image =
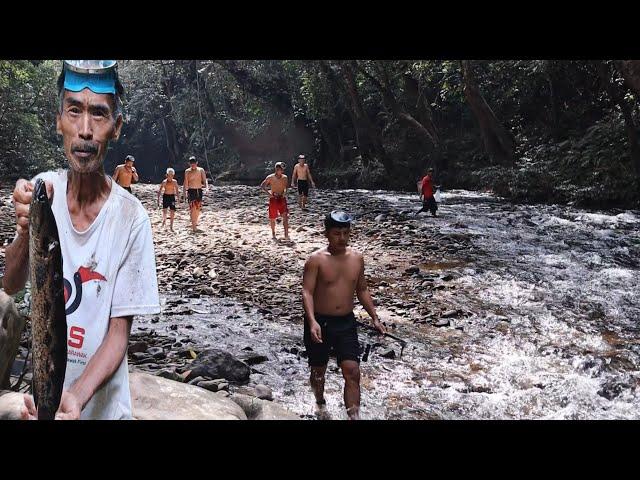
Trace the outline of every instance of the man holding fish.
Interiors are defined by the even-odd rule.
[[[57,132],[62,138],[69,169],[40,173],[32,182],[22,179],[17,181],[13,196],[16,210],[17,235],[6,251],[5,289],[10,295],[23,288],[30,272],[32,288],[32,321],[34,332],[34,399],[26,394],[23,418],[51,418],[62,419],[131,419],[132,415],[126,354],[133,316],[160,313],[153,241],[149,217],[139,200],[128,193],[105,173],[103,164],[109,142],[118,139],[123,122],[120,103],[123,88],[118,77],[116,61],[97,60],[93,61],[65,61],[58,81],[59,103],[56,121]],[[66,319],[66,352],[60,352],[60,328],[54,328]],[[48,211],[52,212],[56,222],[29,223]],[[62,259],[61,266],[54,268],[48,263],[59,249]],[[52,313],[58,304],[63,304],[65,315]],[[50,209],[35,208],[38,203],[50,204]],[[43,329],[38,330],[42,317],[47,317]],[[47,264],[30,266],[30,259]],[[37,303],[37,297],[42,297],[46,301]],[[44,224],[48,230],[37,231]],[[51,309],[44,307],[49,302]]]

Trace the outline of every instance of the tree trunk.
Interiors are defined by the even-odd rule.
[[[355,73],[351,66],[348,62],[342,62],[340,67],[348,96],[351,102],[354,121],[354,125],[358,134],[358,144],[362,153],[371,155],[382,163],[387,173],[392,173],[393,169],[393,163],[388,157],[383,146],[379,133],[364,109],[358,90],[355,78]]]
[[[619,107],[623,116],[629,144],[632,163],[637,176],[640,180],[640,145],[638,141],[638,131],[633,118],[631,107],[624,98],[624,93],[616,83],[611,80],[611,73],[609,64],[603,61],[598,61],[596,64],[597,70],[604,87],[613,103]]]
[[[7,295],[4,291],[0,291],[0,390],[5,390],[10,388],[10,373],[19,348],[21,335],[25,324],[24,318],[19,314],[11,297]]]
[[[482,137],[485,148],[493,161],[505,165],[513,164],[514,160],[515,142],[511,135],[501,124],[492,110],[489,106],[479,90],[476,83],[472,68],[471,62],[464,59],[461,63],[461,67],[464,85],[463,91],[466,99],[480,127]]]
[[[551,134],[553,138],[557,140],[559,137],[559,127],[558,104],[557,96],[555,95],[555,91],[553,77],[552,73],[553,69],[553,61],[549,60],[546,60],[545,63],[546,68],[545,73],[549,89],[549,93],[551,114]]]

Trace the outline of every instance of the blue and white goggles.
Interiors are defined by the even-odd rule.
[[[64,67],[65,71],[64,88],[69,91],[78,92],[86,88],[88,88],[95,93],[102,94],[116,94],[116,72],[117,62],[114,60],[64,60]]]

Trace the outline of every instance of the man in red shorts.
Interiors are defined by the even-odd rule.
[[[269,205],[268,209],[269,215],[269,219],[272,232],[272,238],[276,240],[275,227],[276,219],[279,213],[282,216],[285,235],[285,240],[289,240],[288,229],[288,208],[286,199],[286,195],[288,180],[287,176],[283,174],[285,166],[283,162],[277,162],[275,165],[275,173],[267,176],[259,187],[269,195]]]

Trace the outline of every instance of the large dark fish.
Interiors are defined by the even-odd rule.
[[[57,226],[47,194],[44,181],[37,179],[30,207],[30,231],[29,252],[31,288],[31,306],[33,365],[33,395],[38,414],[38,419],[54,419],[60,403],[67,364],[67,326],[66,322],[62,255]]]

